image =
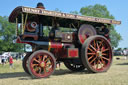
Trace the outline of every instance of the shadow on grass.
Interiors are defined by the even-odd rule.
[[[0,73],[0,79],[14,78],[18,78],[19,76],[19,80],[29,80],[34,79],[29,76],[31,75],[29,75],[24,72],[14,72],[12,73]],[[70,74],[75,74],[73,75],[77,74],[75,75],[81,74],[79,75],[86,74],[91,74],[86,70],[85,70],[78,72],[74,72],[67,69],[62,69],[60,70],[56,70],[53,74],[54,76],[58,76]],[[48,76],[48,78],[49,78],[49,77]]]
[[[24,72],[14,72],[12,73],[0,73],[0,79],[10,78],[23,77],[29,77],[27,76],[29,75]]]
[[[53,75],[57,76],[69,74],[81,74],[79,75],[84,74],[91,74],[86,70],[81,71],[77,72],[74,72],[67,69],[62,70],[64,69],[59,69],[61,70],[56,70]]]
[[[120,64],[115,64],[118,65],[128,65],[128,63],[118,63]]]

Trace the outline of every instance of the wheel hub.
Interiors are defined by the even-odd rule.
[[[101,51],[97,51],[96,55],[97,53],[97,57],[99,57],[99,59],[102,55],[102,52]]]
[[[41,62],[40,66],[43,67],[45,67],[45,62]]]

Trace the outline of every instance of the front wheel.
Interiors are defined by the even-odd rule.
[[[90,72],[94,72],[96,73],[103,72],[107,71],[110,67],[112,63],[112,50],[111,46],[109,42],[106,38],[102,36],[96,35],[97,36],[92,36],[87,39],[84,43],[82,47],[82,61],[83,63],[87,68]]]
[[[49,52],[44,50],[39,50],[37,51],[36,51],[29,57],[28,62],[28,67],[30,74],[31,72],[32,77],[37,78],[44,78],[50,76],[54,71],[56,67],[56,64],[55,57],[53,56],[54,55]]]
[[[24,58],[23,59],[22,66],[25,72],[30,75],[30,74],[28,70],[27,63],[28,65],[28,60],[29,56],[33,53],[32,52],[28,52]]]

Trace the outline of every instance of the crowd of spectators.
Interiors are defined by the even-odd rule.
[[[19,60],[18,59],[22,60],[24,58],[25,54],[26,53],[16,53],[6,52],[1,55],[0,56],[0,64],[4,65],[9,62],[10,63],[12,63],[13,61],[13,59]],[[9,61],[11,60],[11,62]],[[10,59],[10,58],[11,58],[11,59]]]

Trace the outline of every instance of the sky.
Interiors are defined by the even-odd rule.
[[[57,7],[62,12],[69,13],[71,11],[77,11],[79,12],[81,8],[89,5],[93,5],[97,4],[106,5],[107,8],[111,15],[112,14],[115,18],[115,19],[120,21],[123,23],[120,25],[116,25],[116,27],[115,28],[118,33],[122,36],[123,40],[120,42],[118,47],[124,48],[127,47],[128,49],[128,9],[127,11],[128,7],[128,0],[1,0],[0,7],[0,16],[9,16],[13,9],[17,7],[18,6],[37,7],[36,6],[38,2],[42,2],[47,10],[55,10]]]

